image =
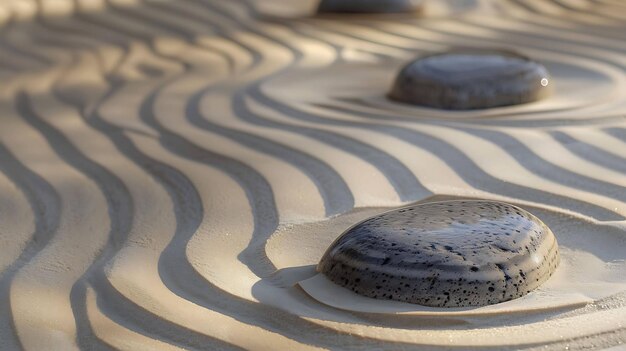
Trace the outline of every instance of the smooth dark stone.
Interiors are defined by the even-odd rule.
[[[391,99],[401,102],[417,105],[442,109],[459,110],[479,109],[520,104],[536,101],[550,94],[549,75],[544,66],[521,55],[508,51],[472,50],[464,50],[432,55],[420,58],[406,65],[399,73],[389,94]]]
[[[380,299],[388,299],[436,307],[461,307],[493,304],[521,297],[536,288],[548,279],[559,264],[558,246],[555,237],[546,225],[527,211],[509,204],[490,201],[462,201],[456,200],[415,205],[387,212],[363,221],[345,232],[330,246],[318,265],[317,270],[335,283],[364,296]]]
[[[414,12],[418,11],[422,8],[423,0],[322,0],[318,7],[318,13],[391,13]]]

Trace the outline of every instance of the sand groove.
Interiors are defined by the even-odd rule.
[[[439,349],[452,340],[462,349],[484,346],[555,349],[618,345],[626,339],[625,258],[618,253],[626,244],[626,75],[624,7],[619,1],[511,0],[441,1],[421,18],[406,15],[314,16],[315,1],[259,0],[100,0],[8,0],[0,3],[0,244],[0,350],[77,349],[203,349]],[[593,283],[608,293],[594,295],[573,282],[568,288],[585,296],[587,305],[492,313],[486,316],[416,316],[335,309],[312,298],[294,283],[309,277],[320,252],[362,208],[389,207],[426,199],[433,195],[492,198],[532,207],[549,218],[563,242],[566,271],[583,277],[591,267],[602,273]],[[553,75],[555,96],[533,104],[479,111],[446,113],[389,102],[384,96],[397,70],[411,57],[462,45],[514,48],[546,64]]]

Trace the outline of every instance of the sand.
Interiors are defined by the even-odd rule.
[[[541,349],[623,348],[626,341],[626,54],[626,6],[615,0],[577,1],[432,0],[421,14],[316,16],[314,0],[160,0],[4,0],[0,8],[0,350],[46,350],[105,349],[138,350],[224,349],[287,350],[331,349],[368,350],[504,348]],[[437,200],[443,197],[502,200],[525,208],[548,224],[558,239],[563,264],[541,289],[515,301],[468,310],[430,309],[360,299],[338,290],[328,299],[324,280],[311,281],[314,266],[330,243],[350,225],[372,214],[414,202]],[[449,112],[392,103],[385,96],[397,71],[414,57],[458,46],[510,47],[546,66],[555,88],[549,98],[530,104],[484,110]]]

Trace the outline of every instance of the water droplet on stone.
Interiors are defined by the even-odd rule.
[[[549,278],[559,263],[558,247],[555,236],[543,222],[525,210],[509,204],[490,201],[464,201],[456,200],[415,205],[387,212],[361,222],[345,232],[329,247],[316,268],[333,282],[364,296],[389,299],[436,307],[454,307],[479,306],[497,303],[520,297],[539,286]]]
[[[418,59],[405,66],[398,75],[389,94],[390,98],[397,101],[422,106],[444,109],[456,110],[479,109],[527,103],[549,96],[549,75],[544,66],[526,57],[509,51],[473,50],[461,50],[426,56]]]

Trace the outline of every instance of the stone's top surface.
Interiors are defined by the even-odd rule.
[[[333,250],[336,254],[347,252],[352,260],[361,255],[365,263],[384,262],[386,266],[401,269],[406,268],[410,269],[412,265],[438,263],[437,269],[448,270],[452,264],[469,267],[479,267],[492,263],[505,263],[527,254],[525,247],[534,247],[545,239],[550,233],[542,222],[525,210],[504,203],[476,201],[447,201],[436,203],[424,204],[391,211],[369,219],[353,227],[334,243]]]
[[[423,75],[438,79],[442,78],[454,80],[489,79],[503,75],[515,76],[534,69],[537,64],[522,57],[508,55],[489,53],[463,53],[461,52],[427,57],[413,65],[408,69],[419,70]]]
[[[406,65],[398,75],[389,95],[394,100],[420,105],[448,109],[468,109],[485,108],[518,104],[534,101],[546,96],[549,92],[549,76],[547,70],[542,65],[516,53],[508,51],[474,50],[462,50],[422,57]]]
[[[318,13],[389,13],[412,12],[420,10],[423,5],[424,0],[322,0],[318,7]]]
[[[330,246],[317,268],[334,282],[366,296],[378,298],[386,298],[434,306],[461,306],[482,305],[504,301],[524,295],[549,277],[558,264],[557,241],[547,226],[527,211],[509,204],[487,201],[446,201],[412,206],[388,212],[361,222],[344,233]]]

